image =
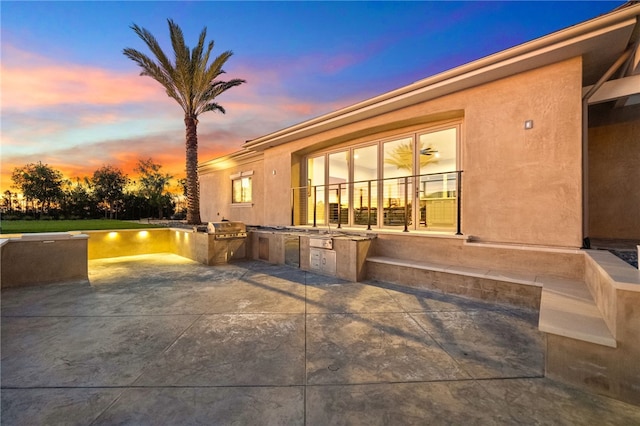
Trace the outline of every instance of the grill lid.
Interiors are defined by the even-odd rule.
[[[217,237],[246,237],[246,227],[244,223],[241,222],[225,221],[223,222],[209,222],[207,226],[207,231],[209,234],[213,234]]]

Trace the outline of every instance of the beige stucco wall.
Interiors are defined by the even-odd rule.
[[[157,228],[144,230],[90,231],[85,232],[89,235],[88,248],[88,260],[136,255],[173,253],[207,265],[222,264],[232,260],[245,258],[245,239],[216,240],[213,235],[202,232],[193,232],[188,229],[166,228]]]
[[[140,255],[146,254],[169,253],[173,251],[168,228],[151,228],[146,230],[139,230],[89,231],[84,232],[89,236],[88,249],[88,260],[116,257]]]
[[[381,115],[264,150],[264,216],[252,216],[260,225],[282,226],[291,225],[290,188],[300,186],[299,163],[310,152],[410,133],[449,121],[461,121],[460,169],[464,170],[462,194],[462,232],[484,241],[570,247],[580,247],[582,243],[581,148],[581,84],[582,66],[581,57],[569,60]],[[218,172],[202,183],[203,193],[211,190],[221,178],[224,183],[225,174]],[[524,120],[534,120],[534,129],[524,130]]]
[[[264,220],[263,225],[275,225],[280,226],[287,225],[291,225],[291,213],[290,202],[292,182],[291,157],[291,151],[287,150],[286,145],[270,150],[265,151],[264,159],[265,181],[265,201]]]
[[[479,243],[467,243],[464,238],[452,236],[450,238],[442,237],[425,238],[416,234],[386,234],[380,233],[374,241],[371,254],[377,256],[396,258],[443,265],[463,265],[468,267],[501,271],[508,271],[520,273],[525,277],[532,279],[539,275],[560,277],[570,279],[581,279],[584,275],[584,258],[582,252],[576,249],[566,250],[540,248],[530,249],[516,245],[490,245]]]
[[[589,129],[589,236],[595,238],[640,239],[640,105],[635,110],[635,118],[596,126]]]
[[[255,160],[238,164],[232,162],[227,169],[205,172],[200,172],[200,190],[201,218],[203,222],[216,222],[225,219],[233,221],[240,221],[248,225],[262,225],[263,219],[265,196],[265,169],[262,160]],[[253,171],[252,180],[252,204],[232,205],[231,200],[232,183],[231,176],[235,174],[249,171]]]
[[[43,284],[73,280],[88,280],[87,251],[88,239],[86,235],[77,235],[60,238],[64,234],[59,232],[57,237],[52,234],[38,234],[50,236],[39,238],[32,237],[29,239],[13,238],[9,240],[2,240],[0,258],[0,284],[1,288],[39,284]]]
[[[580,247],[582,243],[582,228],[581,101],[581,59],[577,58],[471,90],[466,94],[469,102],[465,107],[465,132],[463,138],[463,232],[489,241],[514,242],[542,245]],[[524,130],[524,122],[529,119],[534,121],[534,129]]]

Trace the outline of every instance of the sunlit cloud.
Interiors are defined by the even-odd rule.
[[[143,79],[134,73],[129,72],[108,70],[71,63],[58,63],[51,59],[30,52],[26,52],[10,45],[3,45],[3,59],[0,69],[2,76],[2,110],[23,110],[33,108],[40,108],[55,105],[80,104],[115,104],[161,100],[166,96],[150,78]]]
[[[3,55],[10,59],[2,62],[2,167],[0,175],[2,191],[10,188],[13,168],[41,161],[62,172],[66,178],[74,180],[88,176],[104,164],[118,167],[132,177],[138,160],[149,158],[162,165],[164,171],[180,179],[185,173],[184,124],[179,106],[166,96],[160,85],[148,77],[139,77],[135,71],[123,72],[60,62],[8,46],[8,53],[3,47]],[[279,63],[264,68],[239,60],[224,78],[244,78],[248,82],[221,95],[218,102],[226,108],[227,114],[206,113],[201,116],[198,130],[199,142],[199,160],[204,161],[239,150],[244,142],[359,101],[354,95],[328,101],[311,101],[313,94],[301,97],[287,88],[292,80],[300,80],[327,58],[309,56],[293,64]],[[347,58],[333,67],[346,66]]]

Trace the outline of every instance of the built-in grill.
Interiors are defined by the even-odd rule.
[[[220,222],[209,222],[207,226],[207,234],[213,235],[214,239],[219,240],[228,239],[243,238],[247,237],[246,227],[244,223],[240,222],[230,221],[224,221]]]

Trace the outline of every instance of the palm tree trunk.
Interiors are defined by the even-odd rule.
[[[197,133],[197,118],[186,115],[184,120],[186,128],[186,169],[187,191],[187,223],[193,225],[198,225],[201,223],[199,203],[199,182],[198,178]]]

